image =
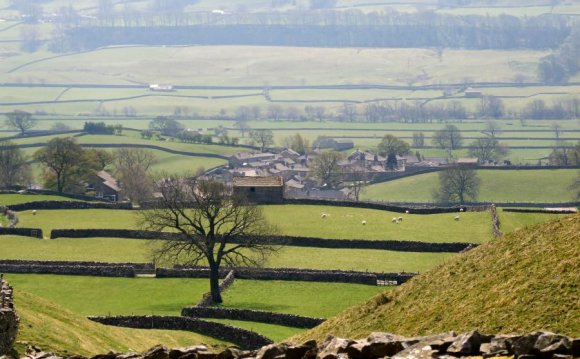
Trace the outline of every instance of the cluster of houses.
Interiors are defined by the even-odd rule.
[[[284,149],[278,153],[270,152],[240,152],[230,156],[228,165],[208,171],[206,175],[212,178],[221,180],[231,185],[235,192],[243,193],[251,200],[262,203],[266,202],[275,203],[281,202],[284,196],[299,198],[311,197],[342,200],[347,199],[353,199],[353,187],[348,185],[356,181],[369,181],[398,176],[407,171],[439,166],[448,165],[447,158],[423,158],[419,156],[396,156],[396,166],[389,165],[386,156],[357,149],[351,152],[338,162],[336,173],[340,174],[342,184],[338,188],[330,189],[318,179],[311,175],[314,159],[319,155],[320,149],[307,154],[302,155],[291,149]],[[105,171],[99,171],[87,189],[94,191],[96,197],[113,201],[120,200],[122,187],[114,177]],[[477,158],[458,159],[457,163],[467,166],[478,166]]]

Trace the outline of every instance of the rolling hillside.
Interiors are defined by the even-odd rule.
[[[547,223],[523,229],[450,259],[445,263],[392,291],[378,295],[366,303],[352,308],[312,330],[290,339],[297,342],[312,338],[322,340],[329,334],[352,338],[363,337],[374,331],[383,331],[412,336],[454,330],[459,332],[477,329],[484,332],[496,333],[525,332],[543,329],[575,336],[580,336],[580,245],[580,214]]]
[[[204,343],[218,347],[225,346],[219,340],[188,332],[155,330],[144,330],[110,327],[92,322],[85,318],[51,302],[21,291],[15,286],[15,305],[21,320],[16,348],[22,356],[26,347],[25,343],[34,344],[46,351],[52,351],[60,354],[73,353],[79,355],[89,356],[108,351],[144,350],[154,345],[162,343],[170,347],[184,346]]]

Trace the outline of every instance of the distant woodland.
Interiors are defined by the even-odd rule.
[[[56,34],[52,48],[56,51],[85,50],[102,46],[123,44],[170,45],[200,44],[207,45],[258,45],[332,47],[396,47],[419,48],[429,47],[479,49],[555,49],[570,35],[572,27],[566,18],[557,16],[547,16],[532,18],[520,18],[509,16],[488,17],[484,16],[459,16],[441,15],[430,12],[411,14],[396,13],[382,14],[375,13],[367,14],[356,11],[323,11],[319,12],[265,13],[226,15],[209,13],[153,15],[113,15],[103,18],[79,21],[71,26],[63,27],[61,32]]]

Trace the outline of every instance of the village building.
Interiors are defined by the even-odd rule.
[[[279,176],[255,176],[253,177],[233,177],[233,193],[239,195],[244,195],[250,201],[254,203],[282,203],[284,196],[284,179]]]
[[[468,157],[464,158],[459,158],[456,162],[457,165],[463,167],[477,167],[479,163],[478,158]]]
[[[105,171],[99,171],[94,177],[88,187],[88,189],[95,191],[95,197],[108,200],[115,202],[119,200],[120,196],[121,189],[118,182],[112,175]]]

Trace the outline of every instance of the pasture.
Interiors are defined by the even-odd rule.
[[[356,249],[336,249],[296,247],[284,246],[263,265],[272,268],[301,268],[330,270],[335,269],[362,271],[391,272],[422,272],[439,264],[454,254],[446,253],[427,253]],[[158,242],[132,239],[103,238],[41,240],[32,238],[13,236],[2,236],[0,240],[2,245],[0,259],[55,260],[64,260],[118,262],[151,262],[152,254],[159,244]],[[172,266],[172,263],[159,263],[165,266]]]
[[[570,188],[577,175],[578,170],[477,170],[478,175],[481,179],[481,187],[477,201],[496,202],[565,202],[574,200],[574,195]],[[432,192],[438,188],[438,173],[430,173],[400,179],[369,186],[365,188],[362,195],[363,199],[394,202],[401,201],[432,202]]]
[[[388,240],[410,240],[428,242],[469,242],[482,243],[490,239],[489,213],[485,212],[468,212],[461,215],[462,221],[454,221],[454,213],[427,215],[409,215],[385,211],[356,208],[325,206],[295,205],[270,205],[262,207],[267,220],[279,228],[280,235],[344,239]],[[31,211],[19,212],[20,226],[30,228],[41,228],[47,237],[52,229],[112,228],[121,229],[138,229],[138,211],[122,210],[90,209],[92,210],[52,210],[40,211],[34,216]],[[393,224],[390,219],[401,216],[405,219],[399,224]],[[322,213],[329,214],[325,219],[321,218]],[[361,225],[363,220],[367,222],[366,226]]]

